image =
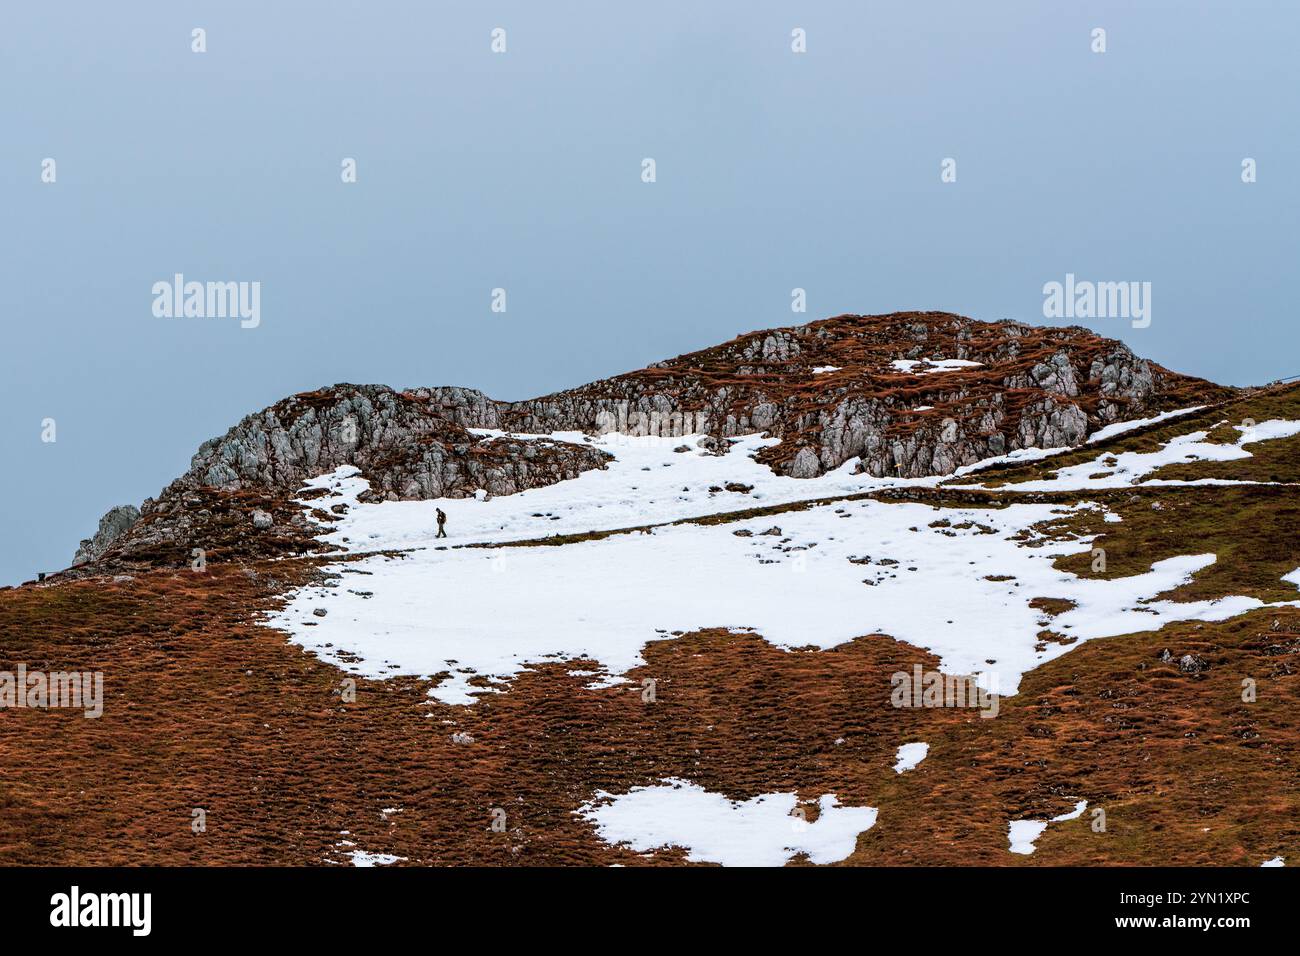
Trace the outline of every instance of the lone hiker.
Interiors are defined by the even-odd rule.
[[[447,516],[442,510],[441,508],[437,508],[436,511],[438,531],[436,537],[437,538],[443,538],[447,537],[445,527]]]

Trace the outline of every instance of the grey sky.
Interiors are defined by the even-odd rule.
[[[1292,288],[1298,256],[1300,12],[1289,2],[692,3],[170,2],[45,2],[0,12],[0,181],[4,323],[0,400],[5,466],[0,472],[0,584],[64,566],[107,507],[143,500],[185,469],[198,444],[283,395],[340,381],[471,385],[508,400],[569,387],[762,328],[845,313],[942,308],[980,318],[1042,322],[1042,285],[1072,272],[1085,279],[1151,281],[1153,324],[1140,331],[1115,318],[1084,323],[1173,368],[1240,385],[1300,372]],[[179,272],[191,279],[261,281],[262,323],[154,318],[150,286]],[[807,288],[808,314],[790,313],[790,289]],[[489,311],[491,288],[507,288],[508,313]],[[340,182],[342,158],[357,158],[359,182]],[[1242,157],[1258,160],[1258,183],[1241,183]],[[206,28],[208,53],[191,53],[191,28]],[[492,54],[489,32],[506,28],[508,53]],[[790,52],[792,28],[807,30],[808,53]],[[1092,28],[1107,29],[1107,53],[1090,52]],[[641,158],[656,159],[658,182],[641,183]],[[944,157],[958,160],[957,183],[939,181]],[[39,182],[43,158],[57,160],[57,183]],[[57,442],[40,441],[44,418],[57,420]]]

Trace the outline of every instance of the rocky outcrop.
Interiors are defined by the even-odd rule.
[[[499,406],[478,391],[457,388],[425,389],[400,393],[384,386],[342,385],[298,395],[244,419],[223,436],[204,443],[192,460],[191,467],[164,495],[189,488],[210,487],[226,490],[259,487],[292,491],[308,480],[343,465],[356,465],[371,483],[373,496],[389,500],[468,496],[481,488],[494,495],[508,494],[578,476],[584,470],[601,467],[609,456],[591,446],[557,441],[523,441],[472,434],[467,428],[496,428]]]
[[[294,396],[242,420],[221,437],[205,442],[194,456],[189,470],[138,511],[131,507],[129,521],[116,509],[102,520],[100,534],[78,551],[78,562],[96,560],[111,551],[119,560],[176,563],[192,562],[192,553],[255,556],[302,552],[317,529],[291,500],[306,481],[344,465],[356,465],[372,485],[366,496],[370,501],[470,496],[481,490],[491,495],[504,495],[573,478],[586,470],[603,467],[610,456],[590,445],[543,439],[529,440],[474,434],[468,428],[494,428],[499,405],[472,389],[444,388],[399,392],[384,386],[340,385]]]
[[[729,343],[566,392],[502,407],[498,418],[508,427],[531,431],[569,429],[677,435],[694,431],[725,437],[764,431],[783,440],[762,453],[761,459],[792,477],[813,477],[858,457],[860,470],[876,476],[916,477],[949,473],[956,468],[1022,448],[1067,446],[1081,443],[1090,431],[1117,420],[1228,396],[1230,390],[1171,372],[1134,354],[1126,345],[1077,327],[1047,329],[1011,322],[985,323],[945,313],[908,313],[883,316],[843,316],[797,327],[752,333]]]
[[[78,561],[94,560],[110,549],[160,555],[173,542],[200,540],[192,500],[203,499],[208,513],[235,514],[230,527],[262,534],[258,549],[288,549],[307,528],[265,523],[306,481],[343,465],[355,465],[370,482],[369,501],[509,494],[574,478],[611,457],[589,444],[591,435],[606,432],[675,437],[702,433],[705,447],[725,452],[727,438],[761,431],[781,440],[760,453],[760,460],[791,477],[810,478],[857,458],[857,469],[872,475],[914,477],[938,474],[1022,448],[1071,446],[1109,422],[1226,397],[1231,390],[1169,371],[1132,353],[1125,345],[1080,328],[1040,328],[1012,322],[985,323],[945,313],[901,313],[883,316],[842,316],[802,326],[753,332],[719,346],[553,395],[517,402],[498,402],[471,388],[439,387],[398,391],[382,386],[345,384],[293,396],[250,416],[200,447],[186,473],[141,509],[114,509],[78,553]],[[583,441],[532,437],[556,432],[587,433]],[[243,511],[257,497],[262,515]]]
[[[135,506],[129,505],[115,506],[101,518],[96,532],[93,537],[82,540],[73,560],[73,567],[98,559],[139,520],[141,513]]]

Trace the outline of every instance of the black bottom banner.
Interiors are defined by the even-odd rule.
[[[113,937],[125,943],[264,940],[357,942],[376,932],[422,932],[443,924],[518,929],[561,940],[584,924],[616,932],[619,927],[650,932],[667,943],[690,921],[690,938],[697,941],[713,926],[723,939],[750,929],[806,934],[849,928],[871,940],[881,931],[945,945],[958,941],[1137,936],[1182,939],[1194,934],[1228,944],[1246,934],[1291,926],[1299,881],[1284,869],[820,869],[744,870],[709,868],[580,870],[395,869],[0,869],[7,915],[19,938],[78,935],[80,942]]]

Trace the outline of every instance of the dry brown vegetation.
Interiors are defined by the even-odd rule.
[[[466,709],[438,704],[418,680],[360,681],[355,704],[339,699],[341,673],[246,619],[249,607],[273,604],[278,590],[311,570],[215,568],[206,574],[160,570],[124,582],[86,581],[3,592],[3,665],[105,671],[107,705],[98,721],[70,712],[23,710],[0,713],[0,863],[315,863],[341,859],[339,841],[424,864],[681,862],[677,850],[644,858],[604,844],[571,812],[601,788],[616,792],[677,775],[737,798],[794,789],[806,800],[833,791],[846,803],[880,806],[880,819],[847,862],[861,864],[1248,863],[1295,850],[1300,712],[1300,612],[1264,610],[1221,625],[1171,625],[1160,632],[1091,642],[1029,674],[995,720],[968,710],[897,709],[889,705],[890,674],[934,659],[884,636],[868,636],[832,650],[782,651],[755,636],[706,631],[651,644],[629,685],[592,691],[566,661],[531,668],[508,689]],[[1050,827],[1032,858],[1007,853],[1007,820],[1060,814],[1076,798],[1107,810],[1107,832],[1093,833],[1090,817]],[[895,748],[914,739],[931,743],[930,757],[902,777],[891,770]],[[1206,660],[1203,674],[1182,674],[1175,660],[1191,652]],[[640,683],[647,676],[657,680],[656,702],[642,703]],[[207,810],[207,833],[189,829],[195,806]],[[1242,678],[1258,681],[1258,701],[1241,701]],[[506,832],[491,831],[491,811],[507,811]],[[454,744],[452,732],[468,732],[474,743]]]

